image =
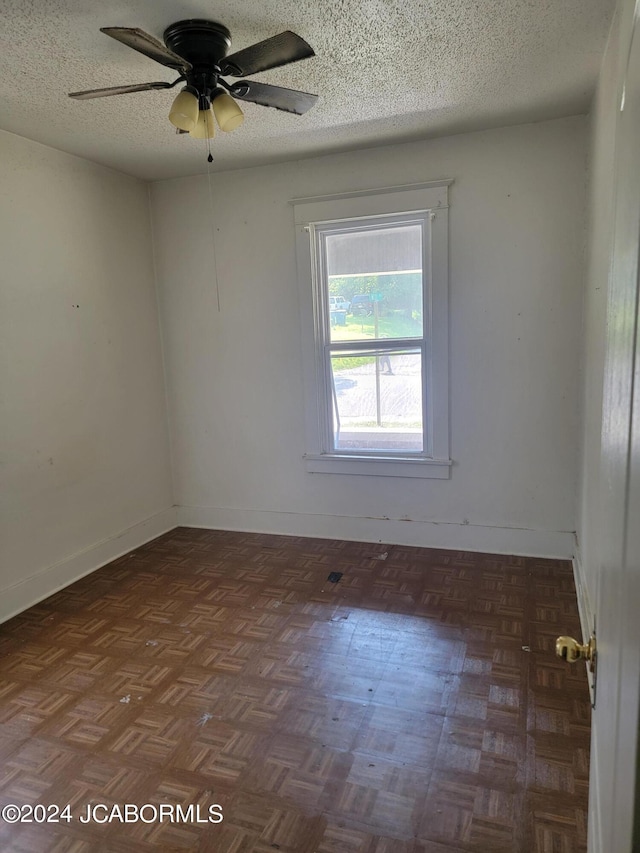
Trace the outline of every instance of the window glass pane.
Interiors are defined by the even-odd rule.
[[[333,437],[335,450],[358,451],[382,451],[386,453],[405,453],[409,451],[423,452],[422,383],[420,350],[383,350],[365,355],[343,352],[331,354],[331,374],[333,386]]]
[[[325,238],[328,302],[331,341],[343,341],[369,339],[421,337],[423,333],[422,272],[422,225],[417,223],[394,226],[364,228],[343,233],[327,234]]]

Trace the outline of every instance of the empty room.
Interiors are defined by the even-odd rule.
[[[430,0],[265,4],[202,0],[107,2],[0,0],[0,401],[0,849],[14,853],[118,853],[156,851],[327,853],[628,853],[640,849],[636,775],[640,689],[640,327],[638,323],[640,232],[640,9],[637,0]]]

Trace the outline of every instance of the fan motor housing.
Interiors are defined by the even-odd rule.
[[[168,48],[187,60],[192,65],[192,69],[186,76],[188,83],[195,86],[198,90],[215,87],[220,70],[219,63],[226,56],[231,45],[231,36],[229,30],[220,23],[199,19],[187,19],[172,24],[164,31],[163,38]]]

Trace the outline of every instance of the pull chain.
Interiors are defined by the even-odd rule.
[[[207,172],[209,196],[210,220],[211,224],[211,234],[214,276],[216,293],[217,309],[220,314],[220,302],[220,296],[215,241],[215,229],[214,208],[211,169],[211,164],[214,158],[211,153],[211,142],[207,136],[207,145],[208,151],[207,164]]]

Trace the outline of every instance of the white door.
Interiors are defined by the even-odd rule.
[[[607,353],[604,382],[602,438],[600,560],[596,608],[598,652],[596,706],[592,720],[592,762],[589,843],[590,853],[627,853],[640,850],[640,814],[635,814],[640,688],[640,343],[638,318],[640,226],[640,3],[624,5],[630,14],[622,26],[633,27],[629,52],[624,51],[619,79],[625,81],[619,93],[616,141],[615,215],[607,330]]]

